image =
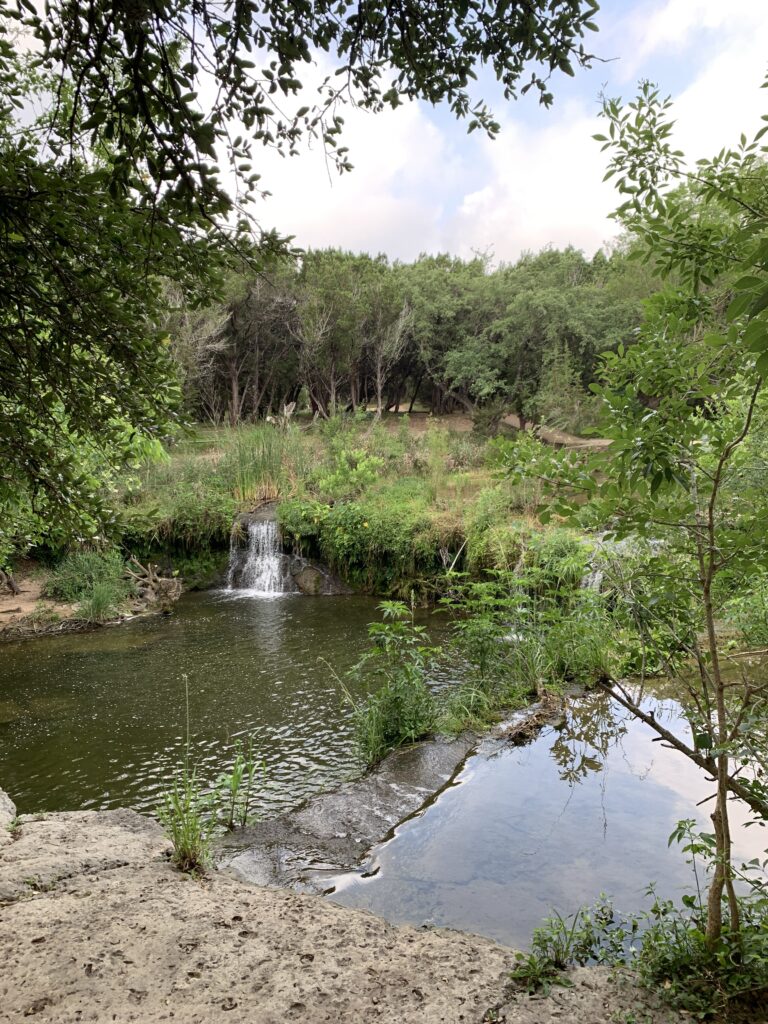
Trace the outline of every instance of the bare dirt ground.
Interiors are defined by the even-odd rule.
[[[74,605],[54,601],[44,597],[43,592],[46,576],[45,570],[31,562],[25,561],[18,567],[14,577],[16,583],[20,590],[20,594],[13,594],[6,588],[0,588],[0,633],[7,627],[16,625],[24,621],[37,618],[41,621],[70,618],[76,609]]]
[[[433,425],[460,433],[470,432],[474,427],[470,416],[459,413],[437,416],[422,412],[412,412],[408,417],[410,432],[416,435],[424,434]],[[601,438],[583,438],[551,427],[527,425],[526,429],[531,431],[547,443],[557,447],[599,450],[607,448],[610,444],[610,440]],[[391,430],[397,430],[404,414],[387,413],[382,422]],[[508,414],[502,422],[515,430],[520,430],[520,420],[515,414]]]
[[[492,1021],[520,1024],[666,1024],[677,1019],[658,1009],[626,979],[599,970],[575,971],[573,987],[555,990],[548,998],[510,997],[506,984],[514,953],[489,940],[443,929],[397,928],[368,913],[339,907],[319,897],[248,885],[218,874],[199,881],[180,874],[167,861],[168,844],[158,824],[131,811],[79,812],[25,818],[9,833],[13,810],[11,803],[0,800],[0,1022],[30,1020],[60,1024],[89,1021],[278,1024],[289,1022],[348,1024],[465,1024]]]

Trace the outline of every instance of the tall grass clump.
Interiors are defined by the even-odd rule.
[[[163,793],[156,813],[172,845],[172,861],[182,872],[204,874],[211,862],[215,835],[221,827],[230,830],[246,825],[252,815],[256,777],[265,767],[255,757],[252,738],[236,743],[234,760],[230,770],[221,774],[213,787],[206,787],[199,781],[196,768],[190,765],[191,748],[188,675],[184,674],[185,712],[185,726],[186,730],[184,761],[170,788]]]
[[[253,737],[249,736],[245,742],[239,739],[235,745],[235,755],[230,769],[219,776],[214,786],[213,799],[219,821],[228,832],[238,827],[245,827],[252,818],[256,781],[265,774],[265,763],[257,760],[254,750]]]
[[[45,585],[45,595],[58,600],[75,602],[91,591],[95,584],[124,582],[127,588],[127,581],[123,580],[124,562],[120,552],[111,549],[104,551],[91,550],[73,551],[67,554],[53,570]]]
[[[247,503],[276,499],[282,491],[286,480],[289,455],[296,447],[296,439],[291,431],[283,432],[269,424],[237,428],[217,469],[218,474],[237,501]]]
[[[365,678],[371,685],[379,684],[365,700],[357,701],[346,691],[347,698],[352,705],[352,719],[356,745],[361,758],[368,764],[375,763],[391,750],[424,737],[434,729],[437,715],[436,704],[426,682],[440,650],[428,645],[425,628],[414,623],[412,610],[402,602],[387,601],[380,604],[385,621],[371,624],[368,631],[373,645],[352,671],[355,676]]]
[[[133,591],[133,586],[124,574],[125,566],[121,554],[113,549],[103,551],[72,551],[55,567],[45,585],[46,596],[62,601],[77,603],[77,616],[91,622],[103,622],[115,615]]]
[[[173,847],[172,862],[184,873],[204,873],[211,862],[213,839],[216,828],[216,818],[211,813],[210,799],[198,782],[196,771],[185,765],[170,789],[164,793],[157,814]]]

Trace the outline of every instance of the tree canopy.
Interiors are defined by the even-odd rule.
[[[592,0],[561,0],[524,6],[475,2],[454,4],[261,3],[239,0],[222,5],[188,0],[131,4],[52,2],[40,11],[27,0],[0,0],[0,323],[3,329],[0,356],[0,562],[11,546],[22,547],[38,536],[45,520],[76,535],[97,536],[104,522],[103,485],[115,467],[133,457],[143,438],[156,437],[175,409],[175,377],[162,336],[161,277],[183,295],[188,309],[222,285],[232,254],[258,268],[286,245],[246,216],[241,201],[259,192],[257,157],[261,145],[291,155],[303,135],[318,136],[343,170],[350,166],[341,142],[341,104],[350,100],[375,111],[414,98],[447,103],[469,126],[494,134],[498,127],[482,100],[470,97],[471,83],[483,66],[492,69],[508,98],[532,86],[550,104],[549,76],[590,60],[582,42],[597,6]],[[302,107],[300,69],[318,59],[332,68],[313,105]],[[234,195],[222,185],[224,167],[238,178]]]

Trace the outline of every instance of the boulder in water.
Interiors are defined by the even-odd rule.
[[[290,564],[289,571],[294,583],[302,593],[311,596],[328,596],[354,593],[352,589],[340,579],[324,568],[303,558],[295,557]]]

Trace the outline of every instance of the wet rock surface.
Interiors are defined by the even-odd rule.
[[[371,846],[387,837],[398,823],[418,811],[449,783],[477,743],[477,736],[466,734],[454,740],[437,740],[394,751],[378,767],[361,778],[343,785],[333,792],[318,795],[297,809],[250,827],[233,837],[239,849],[221,851],[220,867],[239,879],[256,884],[289,887],[297,891],[319,893],[325,890],[331,877],[356,865]]]
[[[288,571],[299,591],[308,596],[327,596],[353,594],[354,590],[323,566],[298,556],[293,556],[289,561]]]

